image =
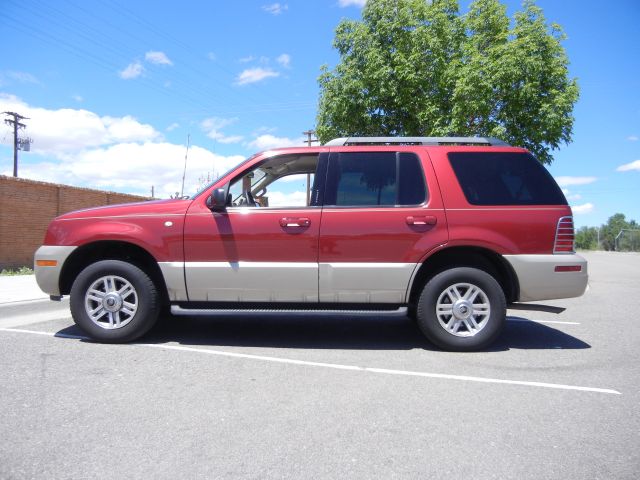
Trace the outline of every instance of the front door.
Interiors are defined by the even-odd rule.
[[[253,165],[230,181],[228,206],[224,212],[211,212],[204,201],[195,201],[188,211],[185,222],[185,277],[190,301],[219,302],[318,302],[318,239],[322,207],[314,200],[314,181],[319,154],[302,151],[298,153],[272,157]]]

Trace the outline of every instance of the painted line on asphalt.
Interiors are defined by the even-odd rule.
[[[562,321],[540,320],[534,320],[519,318],[507,318],[507,321],[522,322],[529,322],[538,323],[551,324],[574,325],[580,325],[580,323],[578,322]]]
[[[0,308],[4,306],[11,307],[24,305],[28,305],[38,303],[51,302],[50,298],[46,297],[46,298],[27,299],[23,300],[11,301],[0,301]]]
[[[445,374],[366,367],[309,361],[267,356],[239,353],[192,347],[162,344],[132,343],[128,345],[150,348],[197,353],[278,363],[328,368],[342,370],[360,371],[387,375],[410,376],[439,379],[523,386],[599,393],[621,395],[621,392],[611,389],[541,382],[514,380],[469,376]],[[88,337],[47,332],[18,329],[0,328],[0,331],[32,334],[69,339],[90,340]]]
[[[0,319],[0,327],[5,328],[19,327],[37,323],[60,320],[71,320],[71,315],[67,307],[66,309],[60,309],[53,311],[16,315],[10,316],[6,318]]]

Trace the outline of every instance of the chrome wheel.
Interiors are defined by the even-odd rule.
[[[127,325],[134,317],[138,308],[138,295],[132,284],[124,278],[112,275],[101,277],[94,281],[86,291],[84,305],[86,313],[91,321],[96,325],[107,330],[119,329]]]
[[[477,286],[469,283],[457,283],[446,288],[439,296],[436,303],[436,313],[439,324],[447,333],[460,337],[472,337],[478,334],[487,325],[491,311],[489,299],[485,292]]]

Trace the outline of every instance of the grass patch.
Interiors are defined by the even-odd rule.
[[[3,269],[0,273],[0,275],[5,276],[31,275],[34,274],[34,270],[28,267],[21,267],[17,269]]]

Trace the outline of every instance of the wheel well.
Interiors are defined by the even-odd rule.
[[[476,247],[452,247],[440,251],[429,257],[421,266],[415,277],[411,288],[409,301],[410,305],[416,305],[423,287],[430,278],[447,269],[458,267],[467,267],[478,268],[493,276],[500,285],[508,302],[516,301],[519,295],[519,286],[516,274],[506,260],[500,255],[490,250]]]
[[[148,274],[156,286],[164,304],[168,304],[168,296],[164,278],[156,260],[150,253],[141,247],[130,243],[117,241],[101,241],[77,247],[65,262],[61,272],[60,281],[60,291],[62,295],[69,295],[72,285],[79,273],[90,264],[103,260],[121,260],[135,265]]]

